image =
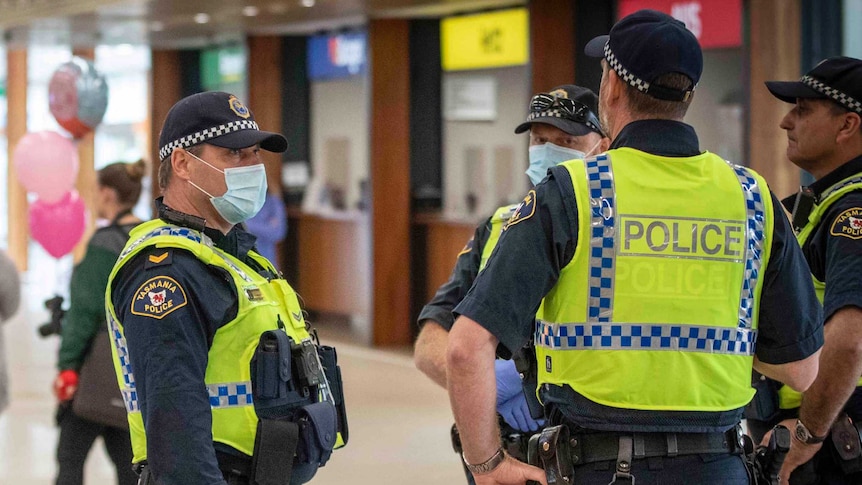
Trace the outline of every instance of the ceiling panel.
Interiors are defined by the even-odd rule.
[[[321,31],[332,31],[364,24],[369,17],[435,17],[457,13],[524,4],[524,0],[218,0],[0,0],[0,24],[6,43],[12,45],[39,44],[70,44],[76,46],[91,46],[97,44],[147,44],[157,47],[194,47],[241,38],[248,33],[271,34],[304,34]]]

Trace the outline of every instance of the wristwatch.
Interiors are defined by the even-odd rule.
[[[817,436],[811,433],[809,429],[801,422],[801,420],[797,419],[795,429],[795,436],[797,440],[805,444],[816,444],[824,442],[828,434],[823,436]]]
[[[462,459],[467,469],[474,475],[479,475],[489,473],[502,463],[505,459],[505,454],[504,450],[501,446],[489,459],[482,463],[478,464],[470,464],[462,452]]]

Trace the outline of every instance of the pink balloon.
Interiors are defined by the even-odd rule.
[[[76,147],[70,140],[55,132],[48,131],[25,134],[18,143],[13,154],[13,160],[19,181],[25,187],[27,191],[36,193],[40,201],[48,203],[57,202],[68,192],[73,189],[78,171],[79,161]]]
[[[69,253],[82,237],[86,226],[86,214],[85,205],[75,190],[68,192],[57,202],[49,203],[38,200],[31,205],[29,211],[29,226],[32,237],[51,255],[57,258]]]

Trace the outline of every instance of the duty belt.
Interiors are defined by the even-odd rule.
[[[673,457],[682,455],[703,454],[732,453],[742,450],[736,430],[734,429],[724,433],[611,433],[579,434],[573,435],[569,442],[572,461],[574,465],[616,460],[620,450],[620,437],[630,436],[632,440],[632,459],[638,459],[656,457]]]
[[[538,435],[531,437],[528,449],[528,463],[545,469],[548,484],[571,483],[574,467],[595,462],[616,461],[615,479],[632,479],[630,472],[633,460],[655,457],[674,457],[683,455],[732,453],[740,455],[743,451],[742,431],[739,425],[724,433],[671,433],[581,432],[570,435],[566,424],[546,428]]]

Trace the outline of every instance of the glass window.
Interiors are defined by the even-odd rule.
[[[862,0],[844,0],[843,9],[843,54],[851,57],[862,58],[862,31],[858,27],[862,21]]]
[[[94,166],[96,170],[116,161],[132,162],[142,158],[149,159],[147,140],[149,135],[149,123],[148,80],[151,61],[151,52],[147,46],[134,46],[127,44],[107,46],[98,46],[95,50],[95,65],[98,72],[105,76],[108,87],[108,104],[106,113],[95,134],[95,155]],[[144,220],[151,218],[151,184],[150,177],[145,177],[143,190],[138,204],[133,211]]]

